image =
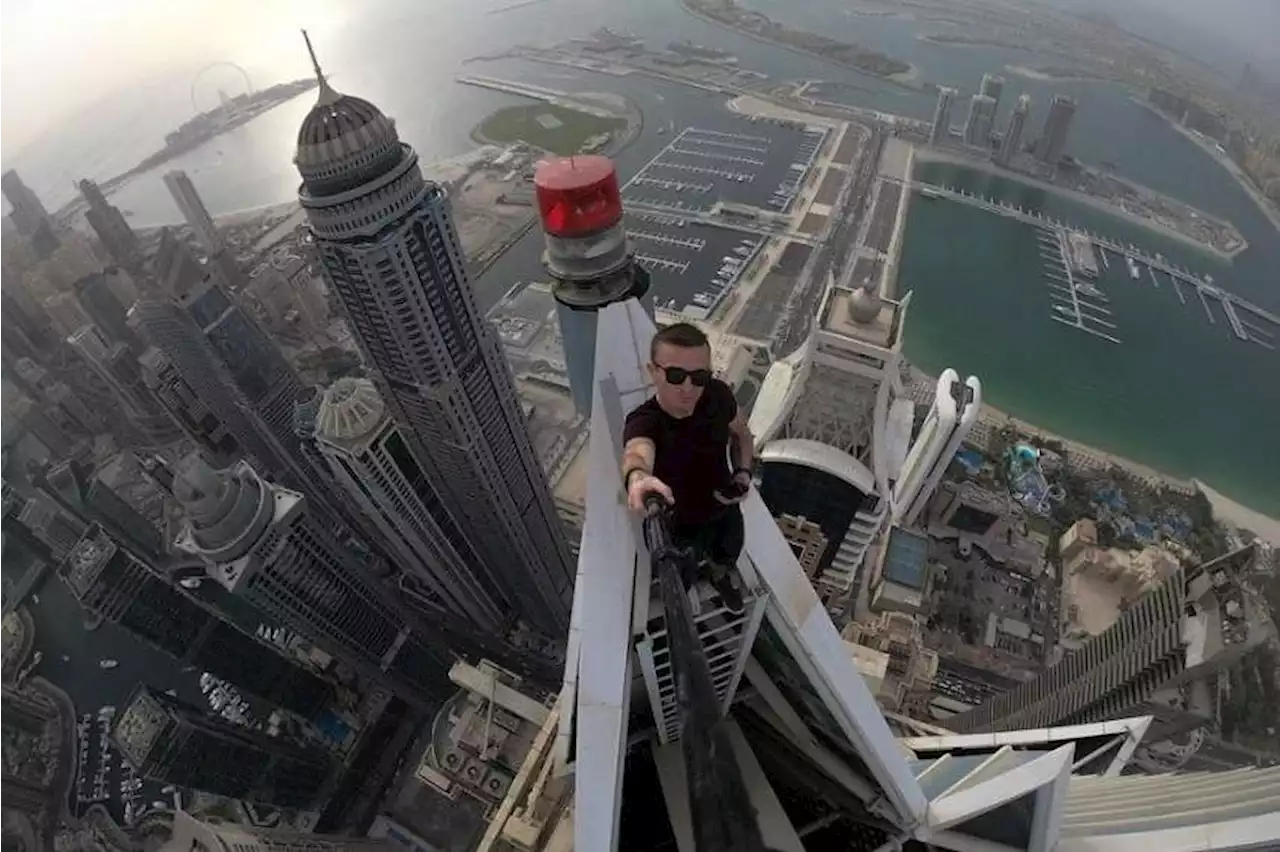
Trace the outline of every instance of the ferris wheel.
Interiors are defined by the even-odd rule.
[[[228,79],[238,77],[243,86],[243,92],[237,91],[234,95],[247,94],[253,91],[251,79],[243,67],[233,62],[227,61],[218,61],[206,65],[193,77],[190,87],[190,97],[193,109],[198,114],[207,110],[209,106],[201,107],[199,96],[202,83],[206,83],[216,74],[230,72]],[[217,90],[221,96],[227,91],[220,86]]]

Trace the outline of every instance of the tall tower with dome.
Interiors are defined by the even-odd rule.
[[[319,84],[317,101],[299,129],[295,162],[303,180],[298,195],[307,216],[327,282],[338,298],[382,400],[404,437],[406,478],[458,558],[500,594],[509,614],[546,635],[562,635],[568,625],[574,576],[569,548],[543,472],[526,431],[522,409],[500,345],[475,301],[445,190],[422,176],[415,150],[398,138],[394,122],[368,101],[334,91],[311,53]]]

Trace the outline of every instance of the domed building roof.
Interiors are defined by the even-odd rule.
[[[316,60],[308,37],[307,44],[319,84],[317,101],[301,124],[297,137],[296,163],[303,170],[316,170],[332,164],[357,158],[360,153],[383,149],[398,142],[394,122],[367,100],[337,92],[329,85]]]
[[[860,324],[872,323],[879,315],[882,307],[882,300],[878,294],[867,288],[858,288],[851,294],[849,309],[850,316],[853,321]]]
[[[334,382],[325,393],[317,417],[315,432],[317,438],[340,445],[358,441],[374,432],[382,422],[386,407],[371,380],[347,377]]]

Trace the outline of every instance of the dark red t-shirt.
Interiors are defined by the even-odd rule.
[[[731,484],[732,476],[728,459],[730,424],[736,416],[738,408],[732,389],[719,379],[711,379],[689,418],[676,418],[666,413],[652,397],[627,415],[623,442],[640,437],[651,439],[655,445],[655,475],[672,489],[675,500],[673,519],[677,525],[705,523],[719,515],[725,508],[714,498],[714,492]]]

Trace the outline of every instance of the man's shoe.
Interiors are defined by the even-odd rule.
[[[743,596],[737,586],[736,577],[736,572],[721,566],[712,566],[711,581],[713,586],[719,594],[726,609],[733,615],[739,615],[743,613],[745,608]]]

